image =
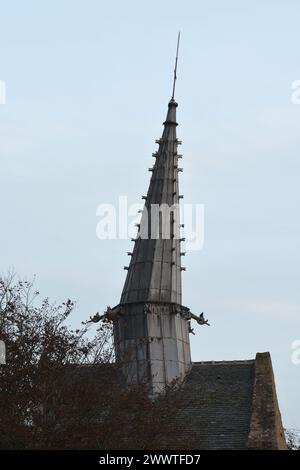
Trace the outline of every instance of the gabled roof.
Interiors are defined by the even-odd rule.
[[[180,390],[182,404],[180,411],[174,419],[174,425],[179,430],[175,442],[166,440],[166,444],[169,449],[178,446],[178,439],[182,436],[190,442],[191,448],[203,450],[224,449],[287,449],[277,400],[270,353],[258,353],[255,360],[211,362],[204,362],[194,363],[184,385]]]

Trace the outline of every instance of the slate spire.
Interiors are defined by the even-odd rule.
[[[120,303],[126,303],[142,301],[159,301],[181,304],[182,298],[181,275],[181,250],[179,201],[180,201],[178,174],[182,170],[179,166],[180,155],[178,153],[179,142],[176,135],[176,113],[177,103],[172,98],[168,105],[168,110],[161,139],[156,141],[159,146],[157,151],[154,155],[155,159],[154,167],[150,169],[152,174],[139,229],[138,236],[135,242]]]
[[[147,384],[150,394],[158,393],[175,380],[183,380],[191,366],[189,334],[192,315],[189,308],[182,306],[181,259],[181,243],[184,239],[180,235],[181,230],[179,203],[183,196],[179,194],[178,174],[182,171],[179,163],[181,156],[178,152],[178,148],[181,143],[177,138],[176,130],[177,126],[176,116],[177,104],[174,98],[176,79],[179,39],[178,37],[172,97],[168,104],[168,110],[161,138],[156,141],[159,147],[153,155],[155,162],[151,170],[151,177],[147,195],[143,197],[145,202],[132,253],[128,253],[131,257],[123,290],[119,304],[110,311],[114,321],[114,334],[116,357],[121,366],[127,384]]]

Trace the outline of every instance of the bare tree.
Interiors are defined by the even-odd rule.
[[[47,298],[38,303],[39,293],[35,290],[32,282],[24,281],[16,281],[14,275],[0,279],[0,340],[4,341],[6,346],[6,365],[0,365],[0,449],[73,449],[77,448],[104,449],[153,449],[162,447],[163,435],[177,434],[174,425],[174,416],[180,407],[174,386],[155,400],[149,398],[146,387],[123,388],[119,368],[114,362],[112,334],[112,325],[105,317],[101,318],[93,335],[88,322],[75,331],[68,326],[69,320],[74,308],[74,303],[69,299],[60,305],[52,304]],[[184,445],[181,439],[178,443],[178,449]]]

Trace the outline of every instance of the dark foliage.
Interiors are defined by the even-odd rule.
[[[5,449],[151,449],[162,447],[162,436],[171,433],[176,434],[173,424],[175,411],[180,409],[179,399],[173,386],[164,394],[154,400],[149,398],[146,390],[140,387],[129,389],[122,386],[118,367],[113,363],[112,325],[102,317],[92,338],[87,324],[76,331],[68,327],[68,321],[75,304],[69,299],[61,305],[51,304],[47,298],[38,305],[38,294],[30,281],[14,281],[14,276],[9,276],[5,279],[0,279],[0,339],[6,343],[6,365],[0,365],[0,448]],[[184,443],[180,439],[179,448]]]

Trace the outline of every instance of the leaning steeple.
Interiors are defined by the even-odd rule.
[[[155,160],[153,167],[149,168],[151,175],[150,185],[146,196],[143,196],[145,203],[138,232],[133,251],[129,253],[131,257],[129,266],[124,268],[128,271],[120,302],[122,304],[143,301],[166,302],[180,304],[182,300],[181,265],[181,251],[180,224],[179,201],[183,196],[179,194],[179,186],[178,175],[182,170],[178,164],[181,156],[178,152],[178,148],[181,143],[177,138],[176,131],[177,124],[176,111],[178,105],[174,99],[178,54],[179,40],[180,36],[178,37],[172,96],[168,105],[168,109],[161,138],[156,141],[158,149],[153,155]]]
[[[148,385],[151,394],[161,390],[175,379],[183,379],[190,368],[191,362],[189,337],[191,317],[203,322],[192,314],[188,308],[182,305],[182,272],[185,268],[181,264],[182,253],[181,246],[182,242],[179,203],[183,196],[179,193],[179,175],[182,170],[179,163],[182,156],[179,152],[180,142],[177,137],[177,122],[176,113],[178,105],[175,99],[175,86],[176,82],[179,41],[180,35],[178,35],[173,87],[161,137],[156,142],[159,148],[153,153],[154,165],[149,169],[151,177],[147,195],[143,196],[145,203],[134,244],[133,250],[127,254],[131,256],[129,265],[125,267],[127,274],[119,305],[113,309],[115,346],[117,360],[121,363],[127,383],[142,383]]]
[[[182,299],[181,274],[181,250],[180,225],[179,202],[182,197],[179,193],[178,173],[183,169],[178,165],[181,157],[178,152],[178,148],[181,142],[176,137],[176,112],[177,104],[173,99],[169,102],[167,116],[164,124],[164,128],[161,138],[157,141],[158,149],[153,155],[155,159],[153,167],[149,169],[151,173],[150,185],[145,200],[145,204],[137,237],[134,241],[134,246],[120,303],[130,303],[140,301],[168,302],[180,304]]]

